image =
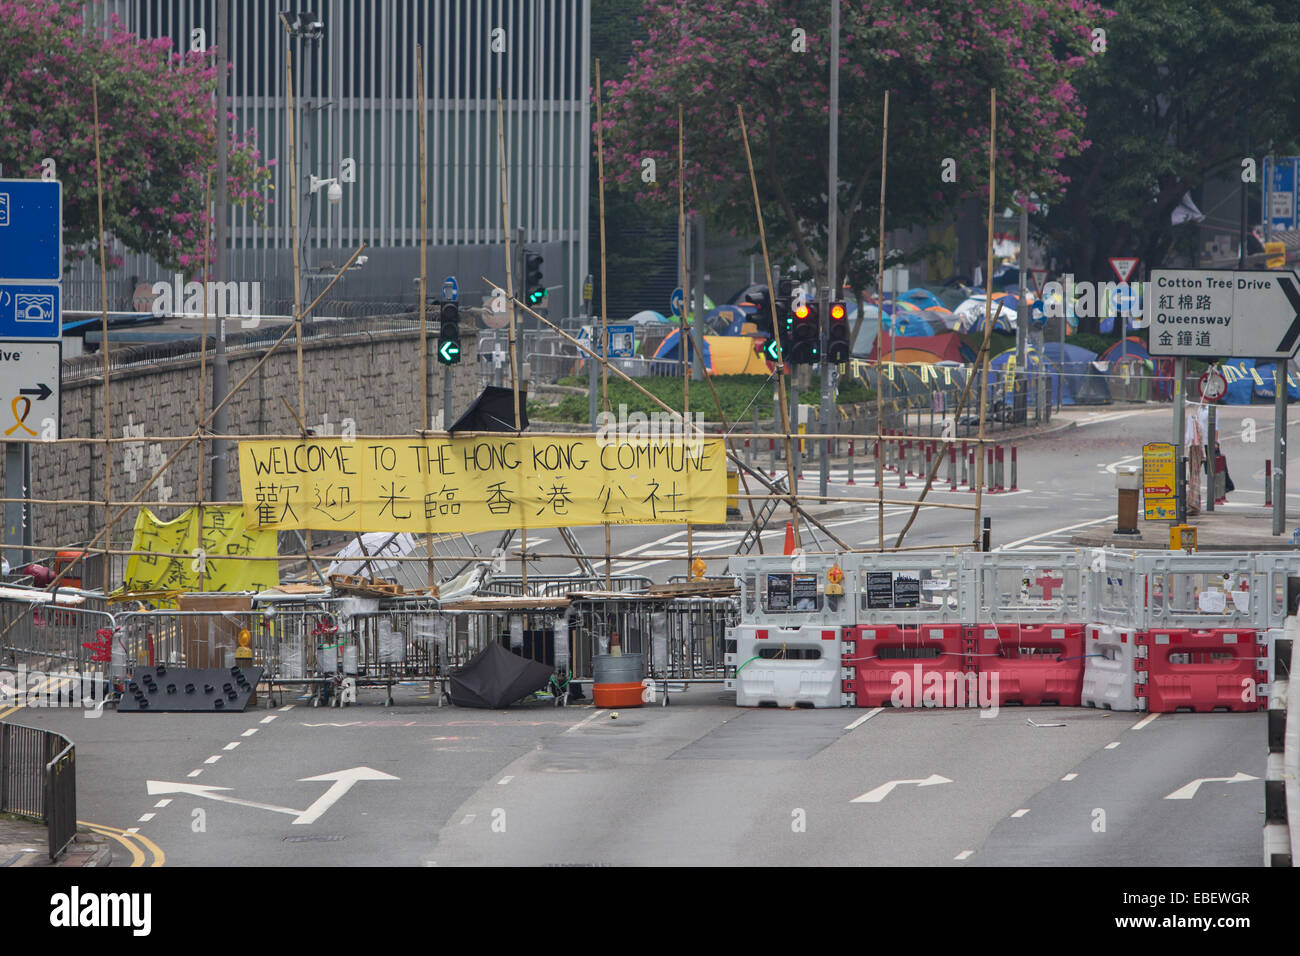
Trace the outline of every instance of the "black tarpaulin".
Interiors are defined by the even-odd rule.
[[[450,696],[453,704],[457,706],[491,709],[503,708],[525,696],[546,686],[552,674],[552,668],[517,655],[493,641],[450,677]]]
[[[448,430],[451,434],[460,431],[492,431],[515,432],[513,389],[494,386],[487,386],[466,411]],[[528,429],[526,390],[521,388],[519,393],[520,425],[519,430]]]

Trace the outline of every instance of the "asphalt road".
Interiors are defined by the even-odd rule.
[[[1068,708],[1003,709],[992,719],[968,710],[741,710],[716,687],[675,695],[672,706],[624,710],[617,718],[588,706],[521,705],[504,712],[438,708],[422,686],[404,686],[390,709],[379,691],[362,690],[358,707],[319,710],[289,696],[275,707],[221,715],[106,714],[89,720],[78,710],[20,709],[7,720],[60,729],[77,743],[78,816],[113,837],[115,863],[134,865],[822,864],[935,865],[1256,865],[1259,861],[1266,729],[1263,714],[1141,715]],[[1114,520],[1114,468],[1135,458],[1142,442],[1169,436],[1167,409],[1099,409],[1079,428],[1020,445],[1020,492],[986,497],[996,545],[1013,548],[1062,546],[1076,527]],[[1233,507],[1259,508],[1264,458],[1272,453],[1267,408],[1223,409],[1226,454],[1237,486]],[[685,532],[672,527],[616,528],[615,549],[638,554],[615,565],[616,573],[641,573],[658,580],[685,571],[684,562],[659,557],[664,545],[679,547]],[[946,543],[970,537],[969,513],[925,510],[907,544]],[[876,537],[874,505],[827,521],[852,544],[870,544]],[[695,544],[713,555],[731,552],[740,531],[696,532]],[[575,529],[590,554],[604,550],[603,530]],[[535,573],[570,573],[572,561],[538,561]],[[1189,800],[1168,798],[1202,777],[1209,778]],[[897,533],[908,509],[890,510],[886,530]],[[940,491],[939,500],[970,500],[969,493]],[[1258,442],[1240,441],[1254,416]],[[779,548],[780,525],[766,539]]]

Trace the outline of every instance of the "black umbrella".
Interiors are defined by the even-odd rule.
[[[552,674],[552,669],[544,664],[524,658],[511,652],[498,643],[492,642],[474,656],[450,678],[450,695],[453,705],[489,709],[503,708],[529,694],[546,686]]]
[[[488,385],[466,411],[448,430],[451,434],[458,431],[488,431],[515,432],[513,389]],[[519,430],[526,430],[528,426],[526,410],[526,390],[519,389]]]

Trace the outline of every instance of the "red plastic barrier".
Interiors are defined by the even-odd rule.
[[[1267,645],[1258,643],[1260,637],[1254,629],[1217,628],[1208,630],[1168,629],[1154,630],[1138,635],[1138,643],[1147,649],[1147,681],[1144,688],[1148,703],[1147,710],[1152,713],[1169,713],[1178,711],[1209,712],[1216,710],[1246,712],[1264,709],[1265,703],[1257,687],[1267,682],[1267,671],[1259,669],[1259,660],[1267,658]]]
[[[970,628],[977,635],[978,671],[990,674],[989,689],[993,688],[992,675],[997,674],[997,695],[999,704],[1080,706],[1084,668],[1085,629],[1083,624],[1001,625]]]
[[[896,705],[909,706],[974,706],[974,700],[967,701],[967,687],[957,677],[975,674],[973,650],[960,624],[923,624],[918,626],[879,625],[845,628],[843,651],[843,692],[856,695],[856,706],[869,707]]]

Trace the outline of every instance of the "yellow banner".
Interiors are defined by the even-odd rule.
[[[210,506],[204,509],[201,542],[198,533],[196,508],[190,508],[173,521],[163,522],[147,509],[140,509],[135,526],[132,549],[158,553],[130,556],[127,565],[125,583],[128,591],[261,591],[279,584],[278,562],[239,560],[246,556],[269,557],[278,554],[276,532],[248,530],[241,506],[220,507]],[[167,553],[190,555],[185,558],[171,558],[160,556]]]
[[[492,437],[385,440],[326,439],[240,442],[239,454],[241,487],[245,518],[250,528],[432,533],[485,531],[603,524],[724,523],[727,463],[722,439],[680,440],[612,439],[578,435],[571,438]]]

